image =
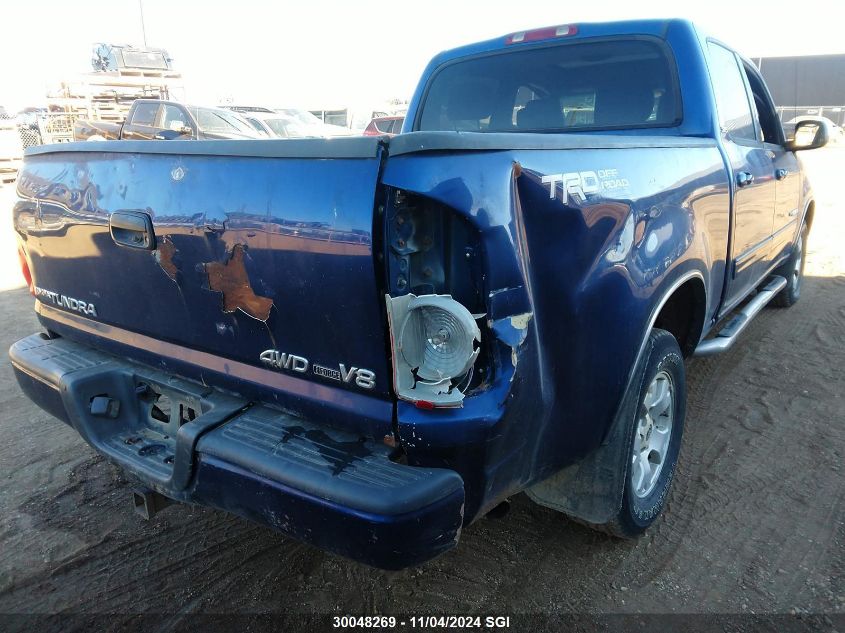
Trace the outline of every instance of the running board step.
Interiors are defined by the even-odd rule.
[[[710,356],[729,350],[739,336],[755,317],[787,284],[787,280],[781,276],[772,276],[752,300],[747,303],[743,309],[730,319],[715,337],[702,341],[694,351],[694,356]]]

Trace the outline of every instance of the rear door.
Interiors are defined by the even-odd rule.
[[[163,364],[179,356],[191,361],[201,359],[209,371],[244,380],[270,382],[272,377],[252,369],[270,370],[302,396],[337,401],[324,387],[387,400],[390,381],[385,323],[373,249],[373,226],[382,148],[377,138],[249,141],[173,141],[141,144],[114,142],[107,151],[43,149],[27,157],[19,185],[16,224],[31,262],[35,285],[44,290],[38,311],[49,321],[91,332],[101,332],[125,345],[161,351]],[[154,248],[144,248],[143,217],[152,219]]]
[[[781,123],[770,94],[761,75],[752,65],[745,63],[743,69],[748,79],[753,101],[758,133],[772,159],[774,176],[776,183],[775,204],[771,250],[773,262],[781,258],[794,241],[799,227],[801,209],[800,204],[801,194],[800,167],[795,153],[785,148],[785,137]]]
[[[757,285],[772,261],[771,241],[776,194],[774,155],[760,137],[753,113],[744,73],[737,57],[732,51],[714,42],[708,42],[708,59],[718,112],[723,144],[731,172],[733,195],[732,231],[724,307],[729,309]]]

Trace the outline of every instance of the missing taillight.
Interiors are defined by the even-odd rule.
[[[419,296],[433,294],[450,295],[473,313],[485,312],[481,245],[478,232],[463,216],[439,202],[423,196],[395,190],[386,221],[387,267],[390,294],[395,296],[410,292]]]

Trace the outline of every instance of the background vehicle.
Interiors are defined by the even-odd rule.
[[[318,119],[308,111],[290,108],[272,110],[267,108],[250,108],[235,106],[230,106],[226,108],[237,112],[245,120],[259,133],[264,136],[274,138],[326,138],[338,136],[350,136],[351,132],[338,126],[325,124]]]
[[[309,111],[324,123],[350,130],[351,134],[360,135],[372,119],[390,116],[392,111],[388,111],[388,104],[384,104],[380,107],[365,106],[341,107],[332,107]]]
[[[569,25],[526,31],[446,52],[433,59],[420,80],[399,137],[251,143],[85,144],[29,149],[13,214],[23,261],[45,332],[24,338],[9,350],[16,376],[25,393],[139,481],[136,506],[153,513],[163,497],[222,508],[371,565],[394,568],[420,563],[456,545],[461,529],[517,492],[611,534],[634,538],[654,522],[667,500],[685,424],[685,357],[724,352],[768,301],[787,307],[800,298],[806,242],[816,207],[795,150],[823,146],[828,131],[816,122],[805,122],[808,143],[787,142],[762,78],[751,63],[682,20]]]
[[[135,140],[212,139],[249,139],[260,138],[259,134],[237,114],[220,108],[193,106],[171,101],[140,99],[133,102],[124,123],[78,120],[74,126],[74,140]]]
[[[398,117],[380,117],[372,119],[363,132],[363,136],[378,136],[383,135],[394,136],[400,133],[405,118],[400,116]]]

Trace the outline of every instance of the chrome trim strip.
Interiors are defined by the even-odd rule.
[[[772,238],[773,239],[788,229],[792,226],[797,222],[797,218],[791,220],[786,224],[782,227],[773,233]],[[795,211],[797,214],[797,209]],[[789,214],[792,215],[792,213]]]
[[[365,403],[374,403],[390,407],[390,401],[307,380],[283,373],[254,366],[238,361],[177,345],[87,318],[80,315],[55,308],[36,300],[36,312],[43,317],[95,336],[169,359],[185,363],[206,370],[298,396],[306,399],[333,403],[338,409],[351,410],[361,410]]]
[[[776,237],[785,231],[797,222],[797,219],[792,219],[788,223],[760,242],[749,248],[734,259],[735,264],[739,264],[745,261],[752,254],[757,250],[773,241]]]
[[[772,237],[771,235],[754,245],[744,251],[734,259],[735,265],[743,262],[749,258],[755,252],[772,241]]]

